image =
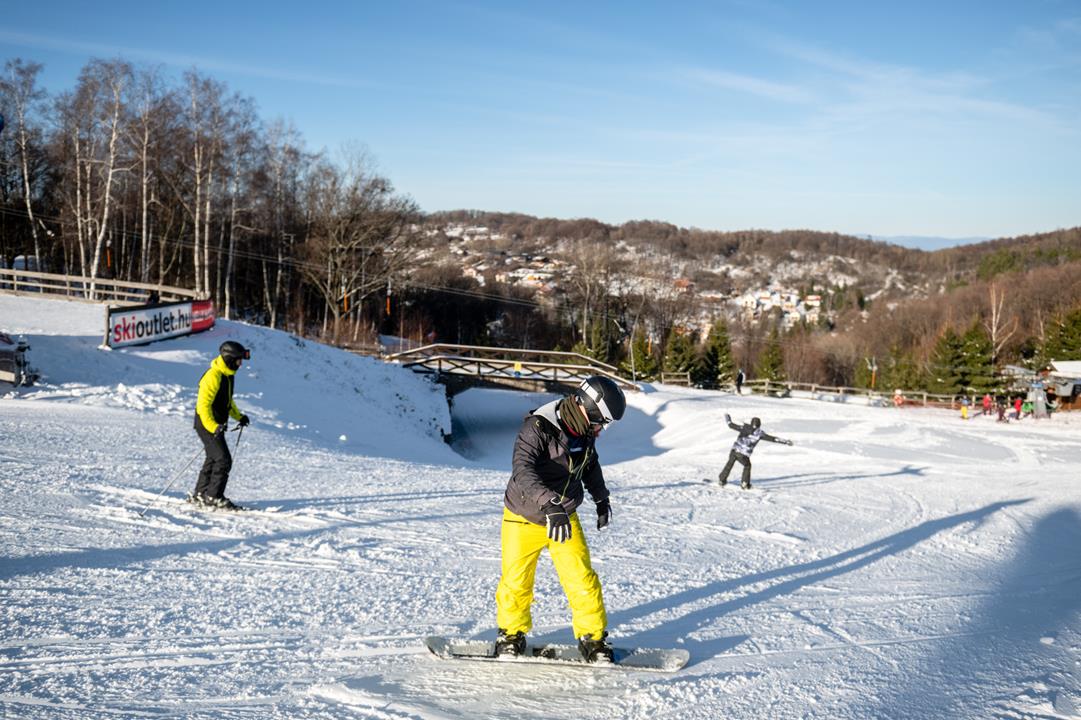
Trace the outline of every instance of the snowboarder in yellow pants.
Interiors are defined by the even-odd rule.
[[[534,524],[504,507],[501,537],[502,541],[502,576],[496,593],[498,626],[509,634],[528,633],[532,626],[530,608],[533,598],[534,579],[537,562],[542,551],[548,549],[572,611],[572,626],[576,639],[585,636],[601,638],[607,625],[606,614],[599,578],[592,568],[588,549],[577,514],[570,514],[571,538],[561,543],[549,538],[545,526]]]
[[[595,441],[605,426],[623,417],[627,403],[620,387],[611,379],[600,375],[587,378],[573,394],[539,407],[525,417],[516,439],[512,457],[512,472],[505,494],[501,536],[502,574],[496,594],[498,632],[495,654],[515,656],[526,652],[526,634],[532,627],[531,611],[536,565],[542,551],[547,547],[572,611],[572,625],[580,652],[586,661],[613,660],[614,650],[607,640],[607,619],[600,583],[593,569],[577,510],[587,491],[596,505],[598,530],[608,526],[612,515],[610,498],[595,448]]]

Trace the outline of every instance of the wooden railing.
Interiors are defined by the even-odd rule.
[[[395,361],[415,371],[476,377],[488,381],[506,381],[534,380],[548,382],[561,382],[578,381],[594,375],[609,377],[623,388],[638,391],[636,384],[619,376],[617,368],[579,353],[450,344],[432,344],[386,356],[388,361]]]
[[[743,387],[751,392],[777,396],[789,395],[794,391],[809,392],[812,396],[823,395],[832,395],[843,401],[848,397],[865,397],[870,402],[877,401],[881,404],[902,405],[908,406],[915,405],[930,407],[946,407],[953,409],[960,408],[960,402],[957,396],[930,393],[922,391],[902,391],[900,402],[896,401],[894,392],[841,386],[832,386],[809,383],[771,381],[763,379],[743,382]]]
[[[154,293],[161,302],[202,298],[201,294],[189,289],[171,286],[136,282],[0,268],[0,292],[11,294],[26,295],[45,293],[64,296],[70,299],[91,302],[107,302],[114,305],[130,305],[145,304]]]
[[[691,384],[690,371],[685,371],[683,372],[662,372],[660,380],[662,384],[680,385],[689,387]]]

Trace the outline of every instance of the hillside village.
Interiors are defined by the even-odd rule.
[[[421,233],[434,242],[446,239],[446,252],[460,264],[463,276],[474,279],[481,288],[492,282],[529,288],[540,302],[550,302],[560,292],[560,279],[573,269],[573,263],[554,252],[541,254],[533,252],[490,249],[503,244],[510,244],[512,239],[485,226],[460,223],[448,223],[440,226],[424,228]],[[697,323],[704,333],[718,316],[730,320],[754,321],[777,313],[784,329],[803,323],[815,325],[828,319],[824,313],[822,294],[804,293],[783,281],[787,278],[806,274],[806,264],[798,268],[781,266],[769,268],[776,280],[765,286],[752,286],[729,292],[700,289],[695,281],[683,274],[675,273],[667,281],[675,291],[693,295],[698,302]],[[761,273],[750,272],[743,266],[730,264],[713,270],[733,277],[755,278]],[[830,273],[839,283],[846,284],[859,281],[856,275]],[[634,287],[658,284],[658,279],[639,277],[628,283]],[[636,250],[621,242],[620,249],[631,255]]]

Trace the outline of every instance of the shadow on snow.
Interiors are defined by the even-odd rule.
[[[670,644],[674,635],[685,636],[712,624],[721,616],[742,611],[748,608],[797,591],[805,587],[864,568],[884,558],[898,554],[944,531],[966,523],[982,521],[1004,508],[1025,503],[1029,500],[1016,500],[996,503],[971,511],[924,522],[917,526],[824,559],[751,574],[741,578],[717,581],[609,614],[609,624],[616,627],[646,618],[654,613],[670,611],[681,606],[693,604],[700,606],[650,629],[625,638],[625,643],[638,646],[661,646]],[[710,640],[696,640],[688,638],[684,646],[691,652],[693,662],[720,655],[739,643],[739,639],[729,637]],[[770,583],[765,587],[728,599],[712,602],[714,598],[764,583]]]
[[[1029,713],[1043,705],[1042,717],[1078,716],[1081,684],[1075,667],[1081,605],[1081,570],[1076,553],[1081,544],[1081,515],[1072,507],[1050,513],[1036,523],[1015,556],[1004,563],[984,600],[968,613],[973,620],[958,628],[959,632],[934,643],[935,651],[911,666],[879,692],[879,702],[861,714],[866,717],[923,718],[1017,716],[1033,717]],[[1024,706],[1021,712],[1009,705],[1020,700]],[[1007,687],[1002,685],[1003,678],[1011,679]]]

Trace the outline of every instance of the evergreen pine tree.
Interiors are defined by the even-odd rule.
[[[633,372],[637,380],[651,380],[655,378],[659,368],[659,364],[652,354],[649,340],[644,329],[638,329],[632,338],[630,356],[620,366],[622,371],[629,376]]]
[[[886,362],[879,358],[875,357],[864,357],[856,361],[854,372],[853,382],[856,387],[879,390],[884,390],[886,386],[883,375]]]
[[[914,391],[926,388],[926,380],[916,362],[910,354],[902,351],[899,347],[893,346],[889,357],[885,362],[880,364],[881,379],[878,386],[884,391],[898,389],[905,391]]]
[[[992,360],[992,348],[990,339],[983,325],[977,320],[962,338],[962,372],[964,388],[980,394],[995,390],[996,382]]]
[[[688,372],[694,367],[696,361],[694,344],[687,334],[674,328],[669,337],[663,365],[664,371],[669,373]]]
[[[787,379],[784,368],[784,356],[778,327],[775,323],[770,333],[765,350],[760,355],[756,369],[758,377],[773,382],[783,382]]]
[[[692,381],[707,387],[716,387],[728,385],[734,382],[736,370],[732,354],[727,322],[723,319],[719,319],[713,324],[705,341],[703,350],[695,367],[692,371]]]
[[[939,338],[933,351],[930,363],[929,371],[930,375],[928,385],[931,392],[949,395],[960,395],[964,389],[964,378],[962,368],[964,362],[962,338],[953,330],[952,326],[948,326]]]
[[[1041,353],[1044,364],[1053,360],[1081,360],[1081,308],[1078,308],[1055,319],[1048,331]]]

